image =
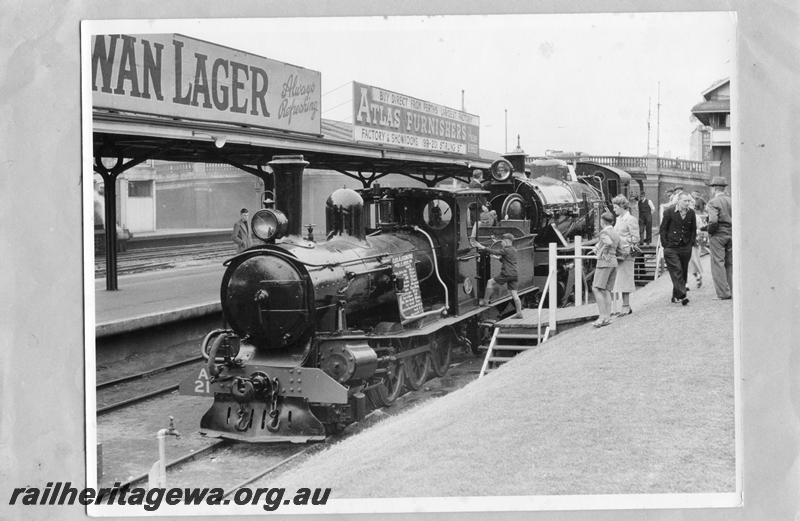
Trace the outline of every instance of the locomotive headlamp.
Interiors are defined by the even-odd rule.
[[[252,218],[251,223],[253,234],[258,238],[265,241],[277,239],[286,235],[288,228],[288,219],[281,211],[273,209],[263,209],[256,212]]]
[[[493,178],[497,181],[504,181],[510,178],[513,172],[513,168],[510,162],[504,159],[500,159],[493,162],[490,168],[490,172]]]

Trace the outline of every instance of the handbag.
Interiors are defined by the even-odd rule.
[[[615,254],[618,262],[624,262],[628,257],[630,252],[629,247],[627,249],[624,244],[623,246],[623,242],[624,241],[620,240],[616,248]]]

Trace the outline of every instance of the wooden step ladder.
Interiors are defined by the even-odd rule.
[[[639,257],[635,258],[634,267],[634,279],[637,286],[645,285],[658,277],[658,257],[659,253],[657,246],[653,245],[641,245],[643,255]]]
[[[479,378],[483,376],[490,371],[497,368],[504,363],[514,358],[517,354],[537,347],[540,343],[539,335],[536,329],[505,328],[501,326],[496,326],[493,333],[481,370],[479,374]]]

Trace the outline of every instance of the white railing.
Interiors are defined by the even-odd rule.
[[[539,304],[538,315],[538,333],[541,343],[549,337],[550,332],[556,330],[557,288],[557,281],[555,276],[558,260],[574,260],[575,307],[582,306],[584,302],[583,293],[583,259],[597,259],[596,255],[584,255],[584,249],[592,249],[592,246],[583,246],[581,236],[575,236],[574,241],[574,255],[557,255],[557,243],[549,243],[548,262],[550,268],[546,284]],[[541,317],[543,304],[549,292],[548,315],[548,324],[543,340],[541,334]]]
[[[493,352],[494,347],[496,343],[496,340],[499,330],[500,329],[495,327],[492,338],[489,345],[482,367],[479,374],[479,378],[485,375],[486,371],[488,367],[489,360]]]
[[[573,259],[575,263],[574,271],[575,287],[575,306],[582,306],[584,302],[583,295],[583,259],[597,259],[595,255],[584,255],[583,250],[594,248],[590,246],[583,246],[581,237],[577,235],[574,239],[574,255],[557,255],[557,243],[550,243],[548,251],[548,263],[549,269],[543,292],[539,300],[537,326],[537,337],[539,345],[546,342],[549,338],[551,332],[556,330],[557,288],[557,263],[559,259]],[[484,375],[494,348],[499,328],[495,327],[493,334],[483,365],[479,374],[479,378]],[[548,303],[548,324],[542,337],[542,311],[546,299]]]
[[[545,336],[548,338],[551,328],[555,329],[556,320],[555,319],[555,308],[552,301],[555,290],[551,291],[551,287],[555,281],[555,274],[558,272],[556,268],[552,263],[550,268],[544,290],[540,299],[539,300],[537,326],[537,336],[540,344],[543,342],[541,330],[542,324],[542,315],[543,305],[545,301],[545,297],[550,292],[551,301],[549,308],[549,312],[548,325],[545,331]],[[552,242],[550,246],[555,246]]]

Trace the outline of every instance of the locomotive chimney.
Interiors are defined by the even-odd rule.
[[[276,155],[268,164],[274,172],[275,196],[275,207],[286,215],[288,222],[288,235],[295,236],[300,236],[302,232],[302,181],[304,168],[310,164],[301,155]]]
[[[525,172],[525,160],[527,156],[523,149],[521,148],[520,143],[520,137],[521,136],[517,135],[518,141],[516,149],[512,152],[508,152],[502,156],[504,158],[509,161],[512,165],[515,173],[524,174]]]

